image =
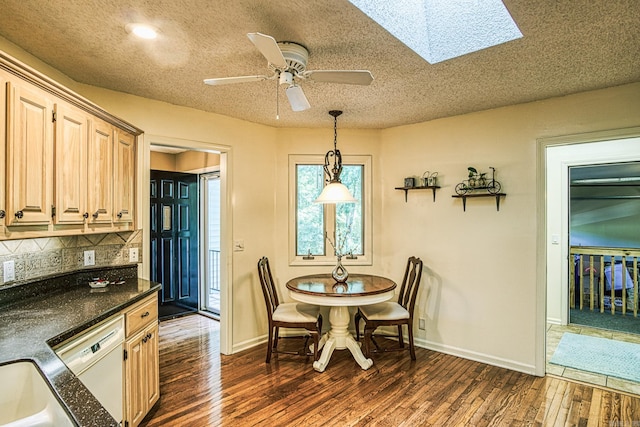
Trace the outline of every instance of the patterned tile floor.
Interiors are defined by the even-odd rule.
[[[582,325],[572,324],[565,326],[547,324],[546,371],[549,374],[595,385],[639,395],[640,395],[640,383],[634,382],[613,377],[574,369],[548,363],[549,362],[563,334],[567,332],[605,338],[635,343],[640,343],[640,335],[626,333],[588,327]]]

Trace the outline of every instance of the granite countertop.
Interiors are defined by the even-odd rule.
[[[160,284],[135,277],[135,269],[111,269],[101,271],[102,275],[84,272],[84,276],[73,274],[41,281],[33,284],[26,284],[6,290],[0,289],[0,365],[17,361],[31,361],[35,363],[63,404],[79,426],[118,426],[116,422],[82,383],[61,361],[52,348],[88,328],[114,315],[160,289]],[[125,283],[120,285],[111,284],[101,289],[91,289],[86,278],[87,274],[103,277],[116,277],[125,279]],[[50,285],[53,280],[57,286]]]

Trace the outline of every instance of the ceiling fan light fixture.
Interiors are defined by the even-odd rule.
[[[291,85],[293,84],[293,74],[289,72],[285,71],[280,73],[279,78],[279,83],[280,85],[284,84]]]
[[[327,179],[328,184],[323,189],[321,193],[314,202],[324,204],[347,203],[356,203],[357,201],[346,186],[340,182],[340,174],[342,171],[342,157],[340,152],[337,148],[337,117],[342,114],[342,111],[336,110],[332,110],[328,112],[334,119],[334,149],[326,153],[325,158],[324,170],[329,179]],[[331,165],[331,158],[333,158],[333,165]]]

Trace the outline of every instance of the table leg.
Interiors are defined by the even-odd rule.
[[[357,363],[365,370],[374,365],[372,360],[364,357],[359,345],[348,331],[348,327],[350,319],[348,308],[345,306],[331,306],[329,320],[331,325],[331,329],[328,335],[328,339],[325,340],[326,336],[323,336],[324,344],[320,358],[313,365],[314,369],[320,372],[324,371],[334,350],[349,349]],[[322,347],[321,343],[318,347]]]

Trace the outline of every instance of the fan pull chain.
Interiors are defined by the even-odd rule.
[[[279,120],[280,116],[279,115],[279,94],[278,90],[279,84],[279,79],[275,79],[276,83],[275,87],[276,91],[276,120]]]

